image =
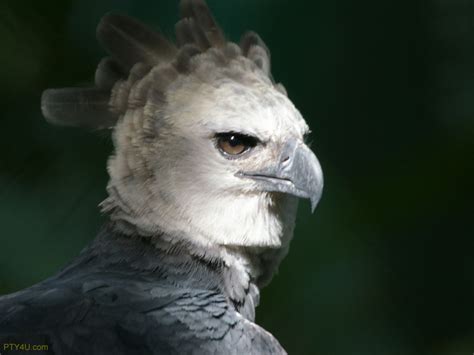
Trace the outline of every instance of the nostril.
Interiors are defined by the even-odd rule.
[[[281,161],[282,164],[287,162],[288,160],[289,162],[290,157],[289,156],[285,156]]]

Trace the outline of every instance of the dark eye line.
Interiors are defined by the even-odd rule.
[[[217,133],[215,134],[215,138],[224,138],[231,139],[233,136],[238,139],[246,142],[247,143],[252,143],[254,146],[261,143],[261,141],[256,137],[246,134],[230,131],[232,132],[225,132]]]

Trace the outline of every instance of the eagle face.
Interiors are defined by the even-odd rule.
[[[189,90],[190,85],[183,85],[183,89],[169,96],[169,107],[166,115],[170,126],[164,134],[169,138],[161,137],[157,140],[166,141],[168,147],[182,147],[172,159],[185,163],[176,165],[182,175],[192,176],[202,187],[207,185],[209,194],[250,195],[263,193],[256,181],[245,176],[249,172],[255,172],[269,167],[269,162],[273,162],[279,158],[287,142],[291,140],[303,144],[304,136],[310,131],[300,114],[287,97],[265,83],[260,82],[251,86],[234,81],[226,81],[212,85],[202,82],[193,90]]]
[[[296,197],[311,198],[314,207],[320,197],[322,185],[322,173],[317,159],[304,143],[304,136],[309,133],[309,128],[301,115],[285,94],[276,89],[271,81],[247,59],[239,58],[221,68],[212,68],[212,72],[206,73],[209,68],[198,62],[193,74],[177,79],[176,84],[166,92],[162,100],[166,103],[151,113],[155,137],[149,142],[142,142],[138,160],[150,170],[148,178],[139,184],[146,194],[125,191],[132,185],[121,185],[121,169],[113,168],[136,154],[126,139],[116,140],[117,151],[110,164],[113,188],[126,193],[120,195],[133,197],[128,204],[135,206],[135,214],[142,220],[140,214],[147,214],[147,222],[134,223],[151,231],[155,228],[176,235],[188,235],[204,243],[259,247],[280,247],[284,232],[292,229],[296,207]],[[137,136],[130,141],[138,141],[143,132],[125,124],[116,127],[116,136]],[[199,61],[206,63],[209,59],[203,54]],[[125,117],[124,123],[132,119]],[[133,162],[127,164],[141,166]]]

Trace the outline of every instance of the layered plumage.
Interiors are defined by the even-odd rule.
[[[244,292],[248,300],[241,304],[229,302],[229,293],[225,289],[224,279],[229,270],[222,265],[207,263],[197,257],[181,253],[178,247],[172,252],[168,249],[150,248],[148,244],[116,233],[108,229],[104,229],[93,244],[84,250],[78,259],[54,277],[23,291],[0,298],[0,343],[41,344],[49,345],[49,351],[40,353],[68,355],[78,354],[147,354],[252,354],[279,353],[283,351],[277,341],[268,333],[252,322],[253,307],[258,303],[258,291],[255,285],[250,285]],[[242,308],[246,304],[250,313],[235,311],[235,307]]]

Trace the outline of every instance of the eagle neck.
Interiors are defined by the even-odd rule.
[[[120,228],[112,222],[105,226],[92,245],[89,252],[97,256],[105,268],[113,268],[113,264],[118,262],[122,265],[133,268],[134,272],[152,275],[156,282],[164,282],[161,280],[172,280],[177,287],[207,289],[220,292],[227,298],[230,305],[232,306],[246,318],[253,321],[255,317],[255,308],[259,302],[259,288],[258,283],[261,273],[260,259],[254,255],[235,248],[220,246],[211,248],[202,246],[181,238],[173,238],[163,233],[152,236],[142,236],[138,234],[124,234]]]

